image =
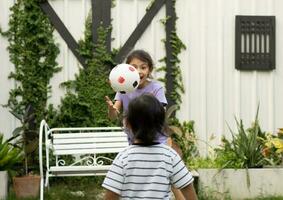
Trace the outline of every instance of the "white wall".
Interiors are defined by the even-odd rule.
[[[9,61],[9,55],[7,49],[8,43],[6,39],[1,36],[0,37],[0,133],[4,133],[4,136],[7,137],[11,135],[13,129],[16,125],[16,121],[13,117],[9,112],[7,108],[3,108],[1,105],[7,104],[10,89],[14,87],[15,83],[7,78],[13,68],[13,66]],[[8,29],[8,19],[10,12],[9,8],[13,3],[13,1],[0,0],[0,26],[2,30],[3,31],[4,31]]]
[[[209,143],[214,144],[218,143],[222,134],[230,136],[226,123],[235,129],[234,115],[243,119],[244,123],[249,127],[254,118],[258,102],[260,102],[259,120],[263,130],[274,131],[279,127],[283,127],[282,123],[283,115],[283,94],[281,85],[283,84],[283,71],[281,66],[283,62],[281,57],[283,42],[281,37],[283,25],[283,0],[177,0],[176,6],[178,19],[177,24],[178,34],[188,48],[180,54],[183,76],[186,92],[183,96],[183,102],[178,116],[183,120],[194,120],[198,137],[203,140],[208,140],[213,133],[217,137]],[[235,15],[276,15],[276,70],[265,72],[245,72],[236,70],[234,65]],[[116,6],[112,9],[113,41],[112,46],[117,49],[125,42],[145,13],[145,10],[151,0],[115,0]],[[77,41],[83,37],[84,22],[91,6],[89,0],[51,0],[51,4]],[[50,103],[58,104],[65,91],[58,86],[62,82],[74,78],[74,74],[78,71],[80,66],[57,32],[55,36],[60,46],[61,53],[58,59],[59,64],[63,67],[62,71],[54,76],[51,82],[53,89],[52,97]],[[135,48],[141,48],[150,52],[156,62],[156,66],[163,65],[157,61],[165,55],[165,49],[161,39],[165,38],[164,26],[159,21],[165,17],[165,8],[163,7],[138,42]],[[5,103],[8,97],[8,93],[13,83],[7,80],[7,75],[11,69],[11,65],[8,61],[8,54],[6,50],[7,41],[0,36],[1,71],[0,98],[1,103]],[[15,124],[6,109],[0,108],[0,117],[1,121],[0,130],[8,135]],[[8,7],[12,5],[10,1],[0,0],[0,25],[3,29],[7,28]],[[200,143],[204,153],[208,150],[204,143]],[[163,74],[155,74],[160,76]]]

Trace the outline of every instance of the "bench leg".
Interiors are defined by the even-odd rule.
[[[40,182],[40,200],[43,200],[44,198],[44,179],[42,175]]]
[[[45,187],[48,187],[49,185],[49,178],[48,171],[46,171],[46,175],[45,178],[46,176],[45,181]]]

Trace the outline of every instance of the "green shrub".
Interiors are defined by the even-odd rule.
[[[215,161],[215,159],[214,158],[206,157],[205,158],[201,157],[195,157],[193,158],[189,160],[188,160],[187,164],[190,169],[195,169],[195,170],[203,168],[208,169],[215,168],[219,168],[219,167]]]
[[[167,109],[165,118],[166,122],[166,127],[165,132],[169,134],[177,145],[176,146],[173,142],[173,147],[176,151],[179,147],[182,153],[182,158],[184,161],[186,163],[195,157],[199,156],[199,153],[196,144],[196,137],[194,127],[194,121],[185,121],[181,123],[175,116],[171,117],[178,108],[178,106],[176,105],[172,105]]]
[[[4,140],[3,134],[0,134],[0,171],[11,170],[14,166],[16,163],[20,162],[23,158],[23,154],[22,150],[8,143],[9,140]]]

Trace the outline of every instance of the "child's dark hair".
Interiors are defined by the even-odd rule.
[[[147,63],[151,72],[153,69],[153,61],[150,55],[146,51],[142,50],[136,50],[132,51],[127,57],[126,62],[128,65],[132,60],[132,59],[136,58],[142,61]]]
[[[142,143],[146,145],[152,144],[156,138],[158,133],[162,133],[165,121],[165,110],[163,106],[153,95],[149,94],[144,94],[138,97],[129,102],[128,111],[126,115],[127,122],[130,126],[134,135],[134,138],[141,140]]]

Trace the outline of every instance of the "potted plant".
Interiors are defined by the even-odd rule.
[[[258,109],[257,111],[255,120],[250,127],[246,129],[243,124],[242,120],[238,120],[235,118],[237,126],[237,131],[234,131],[230,128],[229,128],[232,134],[232,138],[230,141],[223,136],[221,145],[217,148],[214,149],[214,153],[212,161],[213,163],[219,169],[198,169],[200,185],[202,186],[202,190],[210,190],[217,191],[218,194],[223,195],[228,192],[231,196],[231,198],[239,199],[254,198],[264,195],[275,195],[282,196],[281,180],[283,179],[283,168],[265,168],[265,166],[272,164],[265,153],[267,152],[266,148],[268,147],[278,153],[282,152],[280,151],[278,141],[273,135],[269,140],[267,133],[261,130],[258,118]],[[276,147],[271,145],[276,144]]]
[[[22,150],[16,147],[15,147],[8,142],[12,140],[10,139],[4,140],[4,138],[3,134],[0,133],[0,199],[5,199],[7,195],[8,187],[8,171],[12,170],[15,164],[21,161],[23,157]]]
[[[24,158],[22,164],[22,166],[18,168],[16,176],[13,177],[13,184],[15,193],[18,198],[27,197],[36,197],[39,193],[40,180],[40,176],[35,174],[36,171],[38,171],[38,156],[37,152],[38,146],[38,133],[35,128],[33,124],[34,120],[34,113],[32,108],[29,104],[22,115],[13,111],[10,111],[20,122],[22,124],[13,131],[13,138],[17,141],[15,145],[22,149]]]

